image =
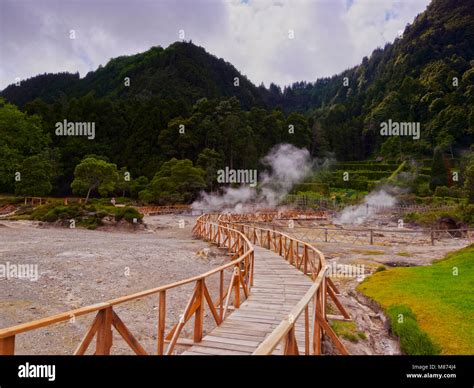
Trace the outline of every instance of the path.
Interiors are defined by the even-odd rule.
[[[254,352],[263,341],[288,314],[291,310],[303,297],[313,283],[310,278],[306,276],[275,253],[269,250],[254,245],[255,252],[254,283],[249,298],[220,325],[207,334],[200,343],[191,347],[181,354],[188,355],[248,355]],[[304,320],[299,320],[296,325],[296,334],[300,351],[304,353],[304,342],[303,338]],[[275,353],[281,352],[280,346]]]

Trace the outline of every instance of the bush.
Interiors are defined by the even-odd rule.
[[[343,170],[347,171],[356,170],[385,171],[390,173],[394,171],[398,168],[399,164],[397,163],[390,164],[368,163],[337,163],[335,167],[339,170]]]
[[[416,194],[420,196],[429,196],[431,195],[431,191],[430,186],[428,181],[420,183],[416,187]]]
[[[31,218],[37,220],[49,222],[53,222],[59,219],[70,219],[80,217],[85,213],[84,209],[78,204],[72,204],[68,206],[60,204],[54,203],[38,206],[31,214]]]
[[[139,192],[138,196],[140,200],[146,203],[149,203],[153,201],[153,195],[151,191],[147,189],[146,189]]]
[[[87,227],[89,229],[94,229],[102,224],[102,218],[111,215],[115,215],[116,211],[124,209],[129,209],[136,210],[132,208],[116,208],[112,206],[104,206],[98,201],[93,204],[84,205],[76,203],[74,203],[67,205],[57,202],[40,206],[33,210],[30,217],[32,219],[48,222],[53,222],[60,220],[76,219],[78,227],[79,226]],[[124,213],[120,215],[120,219],[124,217],[127,221],[132,222],[134,217],[141,218],[129,210],[123,210]]]
[[[124,219],[128,222],[133,223],[133,220],[136,219],[139,221],[143,218],[143,214],[139,213],[135,208],[131,207],[125,207],[121,208],[117,208],[117,209],[115,213],[115,220],[118,221],[122,219]]]
[[[329,194],[329,185],[325,183],[300,183],[302,184],[295,185],[295,186],[293,190],[295,193],[298,192],[313,192],[322,194],[328,196]]]
[[[97,210],[96,206],[92,204],[85,206],[85,209],[90,212],[96,212]]]
[[[474,204],[463,204],[459,206],[459,212],[461,216],[462,221],[470,225],[474,225]]]
[[[441,348],[431,340],[427,333],[421,330],[417,323],[416,316],[408,306],[402,305],[392,305],[387,311],[390,321],[392,333],[400,338],[401,351],[409,355],[436,355],[441,353]]]
[[[460,188],[458,187],[453,187],[440,186],[436,187],[434,195],[437,197],[447,197],[458,198],[462,198],[466,196],[465,192]]]
[[[96,217],[100,219],[101,219],[109,215],[109,214],[106,210],[102,209],[96,212]]]

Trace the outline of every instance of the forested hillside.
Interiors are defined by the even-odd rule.
[[[433,0],[426,12],[420,14],[412,24],[407,26],[401,38],[397,38],[394,43],[375,50],[369,58],[363,58],[361,64],[331,78],[318,80],[314,83],[299,82],[281,92],[276,86],[270,87],[270,98],[265,99],[273,106],[280,106],[286,111],[302,111],[315,118],[316,152],[334,151],[338,158],[349,160],[365,159],[379,152],[387,156],[396,157],[410,154],[431,156],[435,147],[439,146],[448,153],[457,153],[473,142],[474,124],[474,14],[474,2],[463,0]],[[380,123],[389,119],[404,122],[421,122],[421,139],[416,142],[411,139],[383,138],[378,135]]]
[[[371,159],[381,155],[388,159],[431,158],[436,147],[448,157],[456,157],[473,143],[474,121],[474,31],[473,0],[433,0],[427,10],[416,19],[394,43],[377,49],[359,65],[333,77],[312,83],[300,82],[282,90],[273,84],[268,88],[254,85],[229,63],[216,57],[190,42],[177,42],[166,48],[154,47],[144,53],[116,58],[81,79],[78,74],[43,74],[7,87],[0,95],[6,100],[0,104],[0,146],[2,150],[0,173],[0,192],[13,192],[15,184],[11,177],[21,168],[28,170],[25,158],[35,157],[36,162],[50,166],[53,194],[69,194],[75,167],[87,155],[97,155],[130,172],[133,178],[152,179],[163,164],[173,158],[190,161],[204,170],[207,189],[212,187],[216,169],[226,166],[233,168],[258,168],[260,159],[276,144],[284,142],[307,148],[313,156],[334,155],[338,161]],[[380,124],[388,120],[420,123],[421,138],[380,136]],[[83,136],[56,136],[56,124],[65,121],[95,123],[94,139]]]

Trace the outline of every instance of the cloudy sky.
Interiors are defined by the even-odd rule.
[[[232,63],[255,84],[275,82],[282,85],[301,80],[313,81],[318,78],[332,75],[357,64],[374,49],[392,41],[407,23],[412,22],[415,16],[426,8],[428,0],[188,0],[0,0],[0,90],[17,78],[24,79],[44,72],[79,71],[82,76],[114,57],[144,51],[153,46],[167,46],[180,38],[180,32],[184,31],[184,38],[204,47],[208,51]],[[71,39],[71,30],[74,30],[75,39]]]

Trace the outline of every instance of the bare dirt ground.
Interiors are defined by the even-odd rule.
[[[170,283],[202,273],[218,266],[229,260],[225,252],[191,236],[196,217],[164,215],[144,218],[148,228],[139,228],[135,231],[109,228],[93,231],[78,228],[74,229],[47,227],[36,222],[24,221],[0,221],[0,264],[37,264],[39,273],[38,281],[0,278],[0,328],[6,327]],[[433,246],[425,244],[368,245],[345,243],[314,243],[316,247],[323,251],[329,264],[346,264],[364,266],[362,278],[350,277],[332,277],[341,292],[340,299],[355,322],[358,330],[366,334],[367,339],[359,339],[357,343],[342,339],[351,354],[400,354],[398,341],[390,335],[386,318],[377,305],[355,290],[364,277],[374,272],[379,265],[392,266],[426,265],[463,245],[458,242],[447,241]],[[16,354],[71,354],[79,343],[94,317],[93,313],[75,320],[19,335],[16,341]],[[151,296],[113,308],[138,340],[150,354],[156,353],[157,313],[158,296]],[[167,292],[167,330],[177,322],[192,292],[193,284]],[[113,354],[131,354],[132,351],[114,330]],[[212,295],[217,295],[218,275],[206,282]],[[211,316],[206,312],[205,325],[206,331],[214,327]],[[373,226],[393,226],[390,221],[375,219]],[[192,319],[184,330],[183,337],[191,337]],[[179,227],[179,220],[185,220],[184,228]],[[204,249],[207,254],[198,256]]]
[[[181,280],[207,271],[230,260],[224,251],[192,237],[191,230],[196,218],[192,217],[167,215],[156,217],[146,217],[147,229],[134,232],[71,229],[41,226],[37,223],[28,221],[0,221],[0,264],[37,264],[39,277],[36,282],[26,279],[0,278],[0,328],[6,327],[92,304]],[[71,354],[88,328],[95,314],[91,314],[69,322],[18,335],[16,341],[16,354]],[[158,295],[122,304],[115,309],[122,320],[149,353],[156,353],[157,314]],[[167,292],[167,327],[171,328],[178,320],[193,290],[192,284]],[[130,354],[131,350],[114,330],[113,354]],[[217,294],[218,287],[218,275],[207,282],[212,296]],[[212,327],[211,317],[207,314],[205,327]],[[192,328],[191,321],[185,329],[184,338]],[[185,220],[185,228],[179,228],[180,219]],[[208,255],[195,255],[204,249]]]

